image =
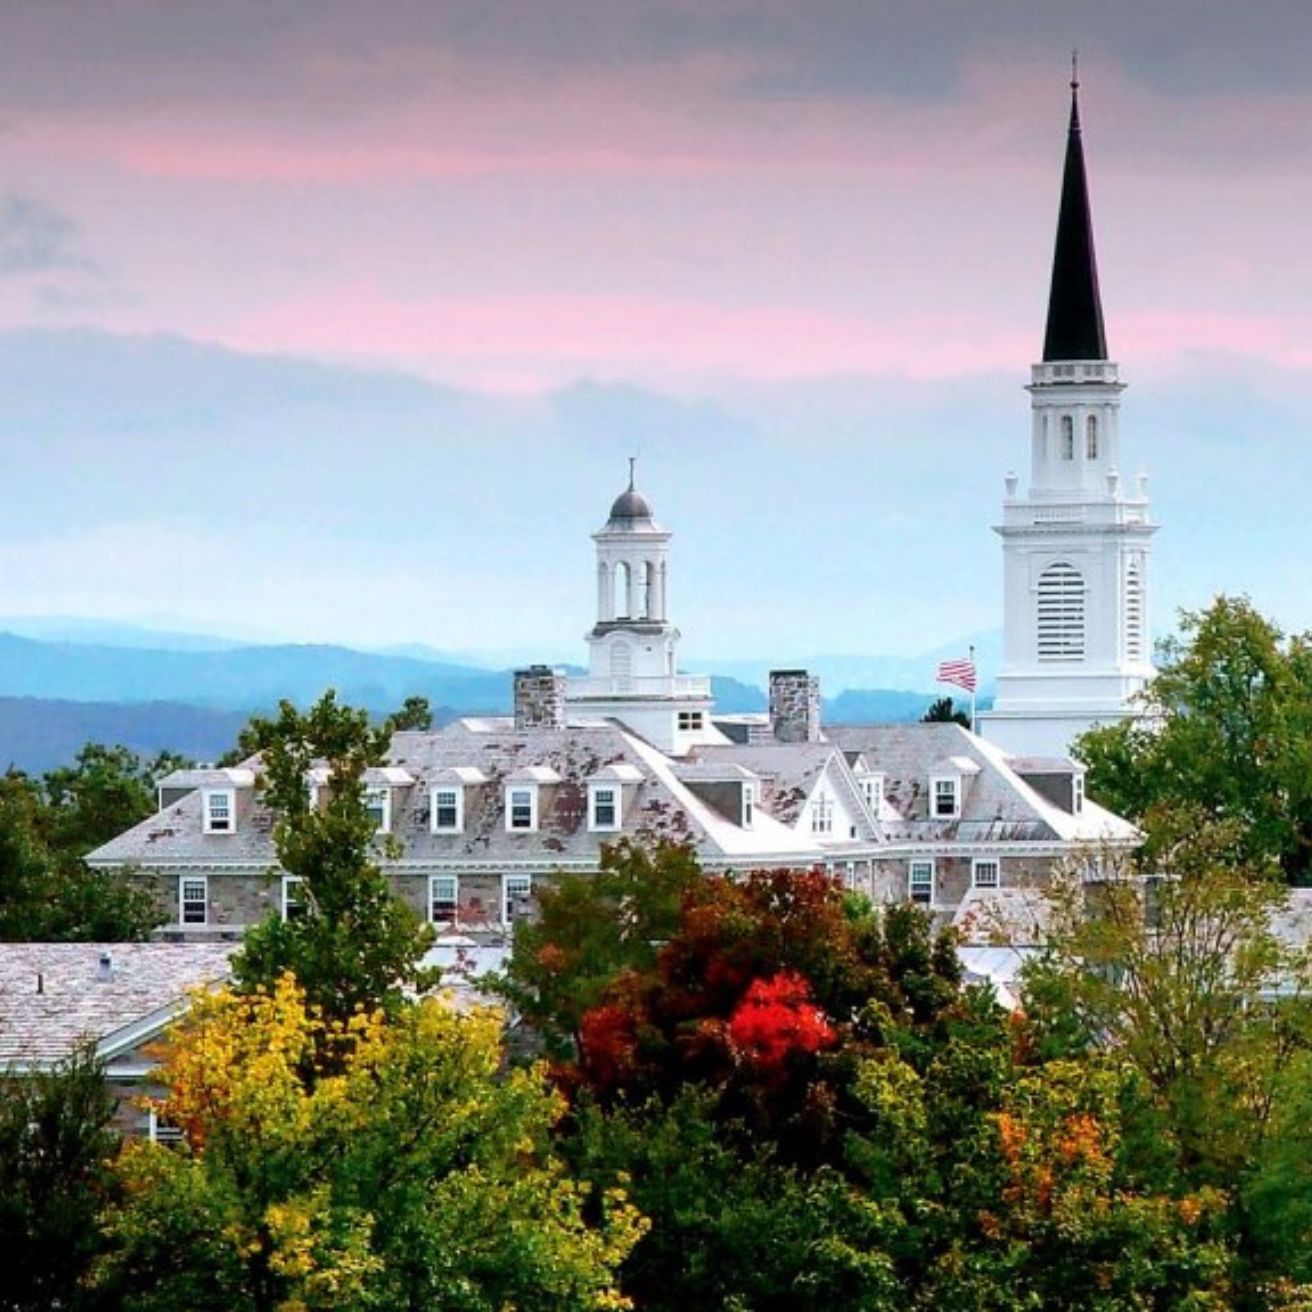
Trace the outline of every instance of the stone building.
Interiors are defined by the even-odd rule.
[[[909,898],[950,920],[968,892],[1033,884],[1057,861],[1104,843],[1132,844],[1133,828],[1084,799],[1082,770],[1067,759],[1016,759],[955,724],[824,726],[818,681],[803,669],[772,672],[768,714],[716,717],[707,679],[680,673],[674,661],[678,635],[666,616],[668,534],[630,481],[597,539],[600,588],[590,673],[577,679],[538,665],[515,675],[513,717],[467,718],[433,731],[396,733],[385,764],[366,773],[368,800],[378,825],[380,862],[400,895],[445,933],[493,943],[532,909],[533,889],[558,872],[596,870],[604,845],[622,838],[687,840],[710,871],[825,867],[877,900]],[[258,757],[235,768],[177,771],[161,782],[159,812],[90,855],[91,865],[136,871],[153,883],[170,937],[197,940],[234,937],[270,913],[294,917],[305,910],[296,879],[275,870],[271,815],[260,794]],[[312,791],[331,782],[318,770],[306,782]]]

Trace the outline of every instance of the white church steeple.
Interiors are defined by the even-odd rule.
[[[666,752],[680,753],[697,744],[723,741],[710,722],[711,694],[709,677],[678,674],[677,647],[680,635],[667,616],[669,532],[656,521],[649,502],[635,487],[635,460],[630,460],[629,485],[613,502],[606,523],[592,536],[596,545],[597,621],[586,637],[589,647],[589,674],[566,681],[566,699],[570,717],[616,718]]]
[[[1007,475],[1002,526],[1004,565],[1004,656],[993,709],[980,717],[985,735],[1020,755],[1065,755],[1073,738],[1095,724],[1113,722],[1135,714],[1132,700],[1152,675],[1148,605],[1148,559],[1151,534],[1145,475],[1128,480],[1122,474],[1119,367],[1108,358],[1097,274],[1078,102],[1078,81],[1073,77],[1067,149],[1042,363],[1031,368],[1031,469],[1028,489],[1019,495],[1017,475]]]

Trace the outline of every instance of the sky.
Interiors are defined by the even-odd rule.
[[[671,603],[689,656],[921,651],[999,625],[1002,563],[995,535],[1004,474],[1027,457],[1027,370],[1039,349],[1064,144],[1070,48],[1079,47],[1085,138],[1110,349],[1123,368],[1126,458],[1148,471],[1159,533],[1152,576],[1156,628],[1221,591],[1244,592],[1288,629],[1312,627],[1312,568],[1304,534],[1312,357],[1312,8],[1298,0],[1111,0],[1096,7],[1059,0],[648,0],[7,0],[0,8],[0,436],[7,506],[0,516],[0,614],[84,614],[245,636],[579,657],[592,606],[590,542],[636,451],[641,483],[675,537]]]

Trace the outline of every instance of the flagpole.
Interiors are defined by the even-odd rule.
[[[975,648],[973,643],[969,645],[969,659],[973,670],[972,685],[970,690],[971,698],[970,721],[972,734],[977,734],[976,705],[976,688],[978,681],[978,672],[975,666]]]

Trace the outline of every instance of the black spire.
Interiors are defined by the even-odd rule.
[[[1068,139],[1043,354],[1043,361],[1106,360],[1107,352],[1099,290],[1079,115],[1077,66],[1072,58],[1072,95]]]

